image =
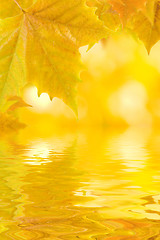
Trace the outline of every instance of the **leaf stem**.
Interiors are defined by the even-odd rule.
[[[16,0],[13,0],[18,7],[19,7],[22,12],[25,12]]]

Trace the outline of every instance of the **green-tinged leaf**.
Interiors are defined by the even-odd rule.
[[[8,97],[16,95],[20,96],[21,94],[21,88],[25,85],[26,81],[25,57],[26,41],[26,32],[24,26],[23,28],[24,21],[24,17],[23,15],[12,18],[7,18],[3,20],[0,20],[0,108],[2,111]]]
[[[108,31],[98,19],[95,14],[95,9],[87,7],[83,0],[69,0],[66,5],[66,0],[61,0],[57,1],[53,0],[37,0],[31,7],[27,9],[23,7],[33,3],[33,1],[16,0],[11,2],[8,7],[14,7],[13,8],[13,12],[19,8],[20,14],[21,15],[0,20],[0,105],[2,107],[7,97],[13,95],[20,96],[21,89],[27,82],[31,82],[37,86],[39,93],[45,92],[49,94],[51,98],[56,97],[60,98],[76,112],[76,104],[75,100],[77,84],[79,80],[79,73],[82,66],[80,59],[79,47],[92,44],[96,42],[107,35]],[[17,4],[13,6],[13,2]]]

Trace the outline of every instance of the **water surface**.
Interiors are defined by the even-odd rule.
[[[160,133],[146,129],[135,129],[115,130],[93,129],[91,130],[77,131],[70,133],[53,134],[48,137],[26,137],[22,134],[6,138],[2,137],[0,140],[0,239],[5,240],[27,240],[42,239],[47,240],[52,239],[56,240],[67,239],[123,240],[160,239]]]

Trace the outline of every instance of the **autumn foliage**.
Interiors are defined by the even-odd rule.
[[[143,42],[148,52],[150,52],[151,48],[160,39],[160,1],[154,0],[75,0],[61,0],[57,1],[53,0],[4,0],[0,2],[0,111],[5,112],[11,108],[12,103],[9,99],[12,97],[21,97],[23,88],[26,84],[31,83],[37,87],[39,94],[45,92],[49,94],[50,98],[57,97],[61,99],[77,113],[76,98],[77,84],[80,80],[80,72],[83,68],[79,48],[86,45],[90,48],[97,42],[102,39],[107,38],[116,32],[121,32],[126,31]],[[23,105],[20,99],[19,106]]]

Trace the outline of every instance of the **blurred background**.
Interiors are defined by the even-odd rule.
[[[117,33],[110,38],[99,42],[87,51],[87,46],[80,49],[84,69],[81,73],[81,82],[78,88],[77,100],[78,104],[78,120],[74,112],[59,99],[55,98],[51,101],[45,92],[38,97],[36,88],[32,85],[24,90],[24,100],[33,107],[26,107],[18,109],[20,121],[28,126],[17,133],[6,134],[1,131],[0,144],[0,187],[1,199],[0,210],[1,214],[0,233],[3,239],[38,239],[42,238],[51,239],[96,239],[125,240],[158,239],[160,235],[160,150],[160,93],[160,42],[153,47],[149,56],[143,44],[126,33]]]
[[[59,99],[55,98],[51,101],[46,93],[41,94],[38,98],[36,87],[32,86],[25,89],[24,94],[24,100],[34,107],[25,108],[21,109],[21,121],[27,124],[31,124],[38,128],[43,125],[45,131],[50,127],[55,128],[59,125],[74,128],[88,126],[104,126],[102,127],[115,126],[121,127],[128,126],[141,126],[150,127],[158,125],[160,121],[160,53],[160,43],[157,43],[152,49],[149,56],[142,42],[138,42],[132,36],[126,33],[117,33],[109,38],[96,44],[90,49],[86,46],[80,49],[84,70],[80,73],[82,81],[78,87],[78,120],[72,110]],[[45,128],[45,122],[47,123]]]

